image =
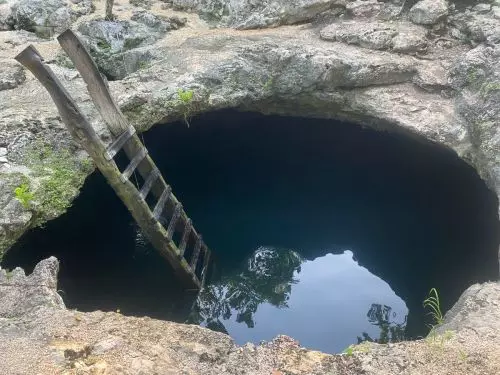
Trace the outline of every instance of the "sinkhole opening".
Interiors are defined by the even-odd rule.
[[[181,290],[166,261],[147,243],[121,202],[97,171],[88,178],[80,195],[65,215],[25,234],[4,258],[2,267],[21,266],[29,272],[39,260],[54,254],[60,261],[59,289],[68,307],[84,311],[117,310],[130,315],[147,315],[158,318],[197,324],[228,333],[240,344],[271,339],[278,334],[287,334],[299,340],[303,346],[328,352],[338,352],[359,340],[370,339],[382,342],[421,337],[427,335],[430,321],[421,304],[432,287],[440,292],[442,309],[446,311],[470,284],[498,279],[498,234],[497,199],[472,168],[451,151],[418,138],[366,129],[356,125],[337,121],[275,116],[221,110],[191,119],[189,128],[185,123],[158,125],[143,135],[146,146],[196,227],[217,257],[205,290],[198,295]]]

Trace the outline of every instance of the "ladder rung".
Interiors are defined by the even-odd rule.
[[[203,249],[205,250],[205,254],[204,258],[203,267],[201,273],[201,278],[200,276],[202,286],[204,285],[208,269],[209,263],[209,261],[211,254],[210,250],[206,247]]]
[[[146,156],[148,152],[146,148],[142,147],[139,151],[130,162],[130,163],[125,170],[121,175],[121,181],[124,183],[128,180],[139,164]]]
[[[175,208],[169,224],[167,230],[167,237],[172,240],[173,232],[174,234],[176,224],[179,217],[181,213],[182,207],[182,205],[179,201],[175,207]]]
[[[199,235],[195,246],[191,260],[190,265],[193,270],[194,273],[196,269],[196,265],[199,257],[200,251],[202,244],[202,237],[203,236]]]
[[[107,149],[107,150],[104,155],[106,160],[112,160],[114,157],[121,149],[130,138],[136,133],[136,129],[132,126],[129,126],[128,130],[124,132],[116,139],[114,141]]]
[[[192,223],[191,219],[188,218],[186,222],[182,238],[178,248],[179,248],[181,258],[184,254],[187,245],[188,239],[192,229]]]
[[[158,168],[154,168],[150,173],[148,177],[144,183],[140,191],[140,195],[142,199],[145,199],[149,193],[155,181],[156,181],[160,174],[160,172]]]
[[[168,184],[160,197],[154,208],[153,215],[156,220],[158,220],[164,209],[164,207],[171,193],[171,188]]]

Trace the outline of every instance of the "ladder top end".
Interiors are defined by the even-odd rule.
[[[75,34],[74,33],[71,29],[67,29],[57,37],[57,39],[61,45],[61,42],[67,39],[77,39]]]
[[[42,56],[36,48],[31,44],[30,44],[17,55],[15,56],[15,60],[19,62],[24,65],[28,60],[29,59],[37,58],[40,61],[44,61],[43,57]]]

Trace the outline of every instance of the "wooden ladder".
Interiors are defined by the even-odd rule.
[[[44,62],[38,51],[31,45],[22,51],[15,59],[32,72],[49,93],[57,107],[60,115],[73,138],[86,150],[117,195],[121,198],[146,237],[157,251],[169,262],[185,287],[189,289],[200,289],[204,284],[212,253],[196,230],[159,170],[149,155],[146,148],[137,135],[134,127],[130,125],[114,101],[95,63],[81,41],[70,29],[58,36],[59,43],[70,58],[86,83],[88,91],[96,107],[114,138],[113,142],[106,147],[51,69]],[[122,149],[129,160],[127,167],[121,172],[114,159]],[[139,189],[129,179],[137,171],[144,181]],[[151,208],[146,201],[150,196],[155,203]],[[160,217],[167,218],[168,225],[162,225]],[[178,245],[174,240],[174,232],[179,234]]]

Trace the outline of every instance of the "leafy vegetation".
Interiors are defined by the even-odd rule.
[[[33,194],[30,190],[28,183],[25,182],[15,188],[14,192],[15,194],[15,198],[22,204],[24,208],[29,208],[30,204],[33,199]]]
[[[190,126],[189,119],[189,118],[191,111],[191,103],[193,99],[194,94],[193,90],[188,90],[178,89],[177,93],[180,101],[185,104],[184,115],[184,120],[187,126]]]
[[[423,303],[423,307],[430,310],[428,314],[433,318],[434,323],[431,327],[431,329],[438,325],[441,325],[444,321],[443,315],[441,309],[439,296],[437,290],[434,288],[432,288],[429,293],[428,298],[425,299]]]
[[[354,349],[353,345],[348,346],[345,350],[344,348],[344,351],[342,353],[350,357],[351,356],[354,354]]]
[[[354,355],[354,353],[369,353],[371,349],[370,346],[371,345],[367,342],[363,342],[363,343],[356,345],[351,345],[344,349],[342,353],[348,356],[349,357]]]
[[[181,101],[187,104],[188,103],[190,103],[193,98],[193,96],[194,92],[192,90],[188,90],[178,89],[178,96]]]

